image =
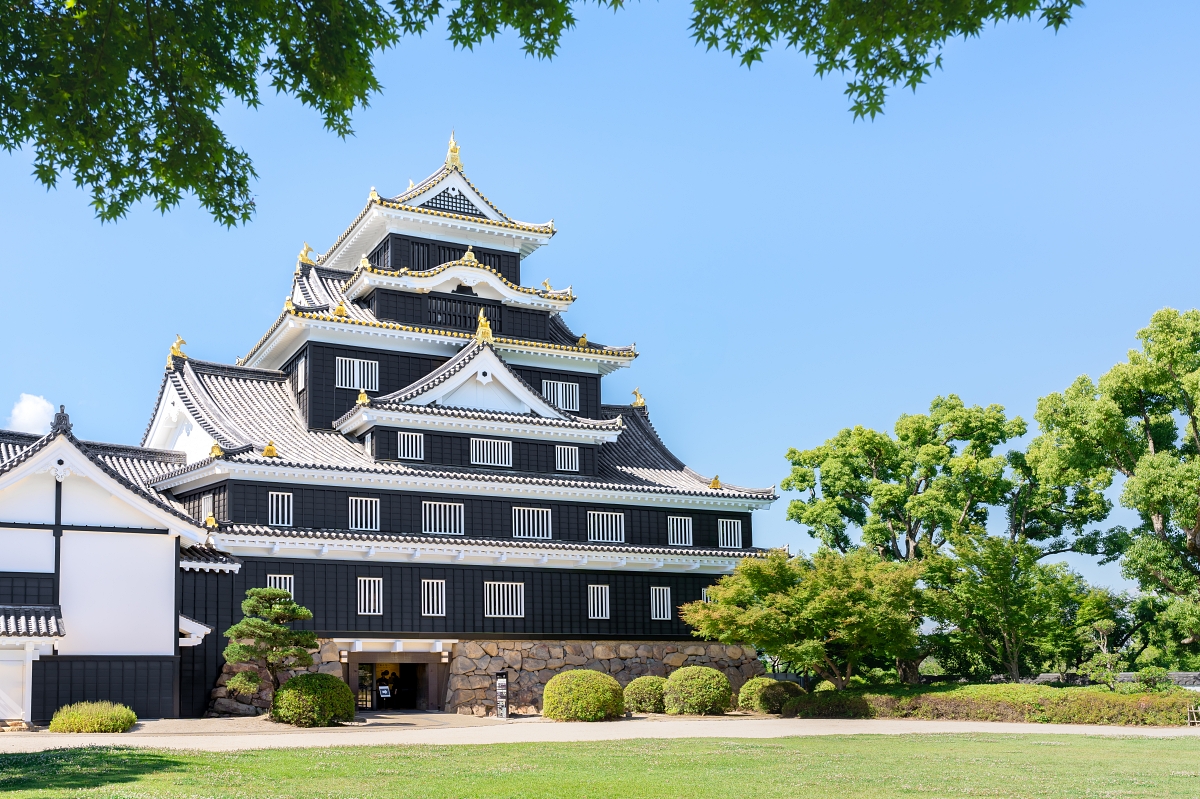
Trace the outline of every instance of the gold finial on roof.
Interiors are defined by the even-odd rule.
[[[633,407],[645,407],[645,400],[643,396],[640,392],[640,387],[636,387],[632,392],[635,398],[631,405]]]
[[[298,256],[298,262],[303,264],[314,265],[315,263],[310,256],[314,251],[312,247],[305,241],[303,247]]]
[[[348,316],[348,313],[342,300],[339,300],[338,304],[335,308],[333,313],[335,317],[344,318]]]
[[[477,321],[477,329],[475,335],[475,339],[483,343],[493,343],[493,337],[490,323],[485,314],[483,308],[480,308]]]
[[[414,182],[410,177],[406,191],[411,191],[414,187]]]
[[[359,266],[364,269],[370,269],[371,265],[366,254],[363,254],[361,258]]]
[[[377,192],[375,187],[372,185],[369,195],[369,201],[380,201],[380,196]]]
[[[213,515],[209,514],[204,521],[204,525],[211,530],[217,529],[218,523]]]
[[[180,348],[188,343],[177,334],[175,342],[171,345],[166,366],[169,369],[173,367],[173,358],[177,357],[185,360],[187,356]]]
[[[356,405],[361,406],[369,405],[371,401],[370,397],[366,393],[364,389],[360,389],[358,396],[356,400]]]
[[[460,148],[456,141],[454,131],[452,130],[445,162],[447,166],[457,168],[462,172],[463,166],[459,153]]]
[[[549,281],[549,279],[545,279],[542,283],[543,288],[548,292],[552,292],[553,289]]]
[[[285,298],[284,308],[286,312],[291,313],[295,310],[293,301],[290,295]]]
[[[222,457],[225,453],[218,443],[214,443],[210,450],[209,457],[214,459]]]
[[[576,346],[582,348],[587,347],[588,345],[587,335],[583,334],[578,340]]]
[[[278,452],[273,440],[269,440],[262,452],[263,457],[271,458],[278,457]]]
[[[478,262],[471,245],[469,245],[466,251],[460,259],[468,263],[476,263]]]
[[[718,476],[714,474],[714,477],[710,483],[709,486],[710,489],[718,490],[722,488],[722,486]]]

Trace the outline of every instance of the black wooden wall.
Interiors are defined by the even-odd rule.
[[[460,259],[468,247],[458,243],[409,237],[396,234],[390,234],[368,254],[368,261],[377,268],[395,270],[405,268],[415,271],[426,271],[444,263]],[[520,285],[521,261],[520,254],[487,248],[473,247],[472,252],[481,263],[494,269],[512,283]]]
[[[668,547],[667,517],[672,515],[692,517],[694,547],[712,549],[718,548],[718,518],[742,520],[742,543],[745,548],[753,547],[751,514],[747,512],[723,512],[667,509],[563,502],[549,502],[398,491],[377,491],[235,481],[229,482],[231,519],[234,524],[266,525],[268,521],[268,495],[270,491],[291,490],[293,494],[293,526],[305,528],[344,530],[349,527],[349,496],[380,498],[380,531],[401,534],[420,534],[422,527],[422,501],[463,501],[465,537],[512,539],[512,506],[551,508],[553,540],[584,542],[588,540],[587,511],[623,511],[625,515],[625,545]]]
[[[175,694],[178,658],[171,656],[44,656],[33,662],[32,718],[36,721],[48,721],[59,707],[81,701],[110,701],[130,706],[140,719],[176,717]]]
[[[549,341],[548,325],[549,313],[544,311],[514,308],[467,293],[444,293],[434,292],[423,294],[383,289],[376,289],[363,304],[381,320],[446,329],[473,331],[477,328],[479,310],[482,309],[492,328],[494,334],[513,338]]]
[[[334,422],[354,406],[358,393],[355,389],[336,389],[336,357],[346,357],[379,361],[379,392],[368,392],[373,396],[390,393],[405,387],[431,372],[447,360],[442,358],[371,349],[341,347],[323,344],[309,343],[306,348],[308,357],[308,424],[310,429],[331,429]]]
[[[230,518],[230,509],[228,499],[228,487],[224,484],[218,484],[192,493],[179,495],[179,499],[190,516],[202,522],[204,518],[202,514],[203,496],[208,495],[213,495],[213,510],[214,518],[223,522]]]
[[[418,432],[424,435],[424,461],[405,460],[406,462],[463,467],[471,467],[470,454],[470,441],[472,436],[464,434],[435,433],[414,430],[406,432]],[[513,441],[513,470],[534,473],[560,473],[556,468],[556,444],[526,439],[500,439]],[[397,428],[375,427],[372,434],[375,460],[396,460],[398,456]],[[579,471],[564,474],[595,475],[597,447],[579,446]]]
[[[580,409],[574,415],[595,419],[600,418],[601,395],[600,377],[598,375],[573,372],[554,371],[511,365],[509,367],[536,391],[541,393],[543,380],[553,380],[579,383],[580,389]]]
[[[12,604],[47,605],[53,603],[53,593],[54,577],[53,573],[0,572],[0,604]]]

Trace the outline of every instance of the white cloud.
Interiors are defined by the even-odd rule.
[[[37,434],[44,434],[48,432],[56,410],[53,405],[43,397],[29,394],[22,393],[13,407],[7,423],[8,429],[16,431]]]

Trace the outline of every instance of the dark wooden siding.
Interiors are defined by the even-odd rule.
[[[111,657],[89,656],[44,656],[33,662],[32,716],[35,721],[48,721],[59,707],[77,702],[106,700],[130,706],[139,718],[168,718],[177,716],[175,700],[178,658],[170,656],[127,656]]]
[[[418,432],[424,435],[424,461],[408,461],[438,465],[470,466],[470,435],[438,433],[409,430],[405,432]],[[503,467],[494,467],[498,471],[517,471],[535,473],[557,473],[555,444],[532,440],[518,439],[502,439],[513,441],[513,465],[511,470]],[[373,432],[374,457],[378,460],[395,460],[398,456],[398,428],[374,427]],[[580,445],[580,470],[569,474],[595,475],[596,447]]]
[[[341,347],[309,343],[308,420],[310,429],[331,429],[333,421],[342,416],[354,406],[357,396],[357,390],[336,388],[336,357],[346,357],[379,361],[379,392],[368,392],[373,395],[381,395],[396,391],[423,377],[443,363],[447,359],[370,349]]]
[[[588,538],[587,514],[588,510],[623,511],[625,515],[625,546],[668,546],[667,517],[673,515],[693,518],[693,547],[715,549],[718,545],[718,518],[741,519],[743,547],[752,547],[751,513],[679,510],[564,502],[546,502],[399,491],[381,491],[335,488],[317,488],[296,485],[289,487],[293,494],[293,522],[296,527],[345,530],[349,523],[349,496],[380,498],[380,531],[401,534],[420,534],[422,526],[422,501],[463,501],[466,537],[512,539],[512,506],[551,508],[554,540],[586,542]],[[268,524],[267,492],[289,489],[279,483],[229,482],[233,524]]]
[[[390,234],[368,254],[368,261],[377,268],[395,270],[405,268],[415,271],[425,271],[441,264],[461,258],[467,248],[464,244],[408,237],[396,234]],[[472,252],[480,262],[496,270],[510,282],[520,285],[521,257],[516,253],[487,248],[473,247]]]
[[[600,418],[601,390],[599,376],[592,374],[543,370],[509,364],[510,368],[536,391],[541,393],[543,380],[565,381],[578,383],[580,387],[580,409],[575,414],[582,417],[595,419]]]
[[[298,406],[301,412],[301,416],[307,420],[307,398],[308,394],[307,389],[308,382],[309,362],[307,358],[308,346],[306,345],[296,352],[281,369],[288,375],[288,384],[296,398]],[[304,389],[300,391],[300,372],[303,368],[303,379]],[[300,358],[305,358],[302,364]]]
[[[482,298],[472,294],[431,292],[427,294],[381,289],[373,291],[368,306],[377,317],[382,320],[454,330],[471,331],[476,329],[479,310],[482,308],[495,334],[514,338],[544,341],[549,339],[548,327],[549,313],[542,311],[512,308],[495,301]]]
[[[54,577],[53,573],[0,572],[0,604],[18,604],[47,605],[53,603],[53,595]]]
[[[548,312],[514,308],[504,305],[502,317],[503,335],[520,339],[549,340],[548,329],[549,316]]]
[[[195,519],[203,522],[202,510],[203,496],[212,494],[213,498],[213,515],[219,521],[224,522],[231,519],[227,486],[223,483],[188,494],[182,494],[177,497],[184,506],[187,513]]]

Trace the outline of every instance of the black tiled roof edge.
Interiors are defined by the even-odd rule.
[[[186,563],[221,565],[241,565],[242,561],[231,554],[206,545],[194,545],[180,548],[180,565],[182,566]]]
[[[6,604],[0,606],[0,638],[9,637],[25,638],[34,637],[61,637],[66,634],[60,605],[24,605]]]
[[[496,421],[505,421],[545,426],[555,426],[591,430],[618,430],[621,426],[577,417],[569,421],[550,419],[529,414],[519,414],[450,407],[439,405],[422,406],[399,403],[385,407],[381,407],[372,403],[371,408],[375,410],[413,412],[423,414]],[[356,412],[356,408],[333,422],[335,429]]]
[[[401,543],[476,546],[485,547],[525,548],[630,554],[709,557],[762,557],[768,550],[754,548],[733,550],[727,549],[706,549],[675,547],[653,547],[546,540],[468,538],[449,535],[425,535],[309,528],[279,528],[262,525],[235,524],[222,528],[220,532],[264,536],[279,539],[293,538],[307,540],[373,541]]]

